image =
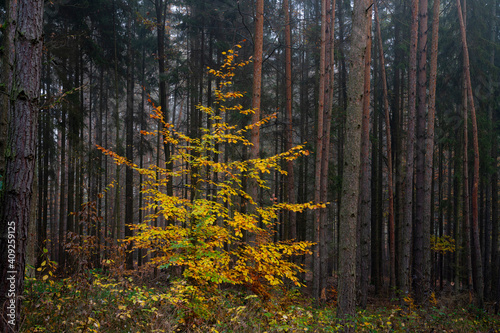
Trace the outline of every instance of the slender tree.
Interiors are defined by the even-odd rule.
[[[165,42],[166,38],[167,8],[167,0],[154,0],[155,11],[156,15],[157,45],[158,57],[159,89],[160,105],[165,124],[169,121],[169,117],[167,95],[166,64],[166,55],[165,51],[166,47]],[[166,140],[163,145],[165,157],[165,161],[167,169],[172,169],[172,164],[170,160],[171,150],[170,144]],[[173,195],[173,184],[171,178],[167,184],[167,195]]]
[[[329,170],[331,150],[330,146],[331,136],[332,106],[333,102],[334,76],[334,32],[335,10],[335,1],[327,0],[326,4],[325,41],[326,39],[325,56],[325,76],[324,109],[323,107],[324,116],[322,138],[322,151],[320,190],[320,202],[328,202],[328,190]],[[320,222],[321,226],[320,239],[321,275],[320,280],[321,298],[326,300],[326,295],[328,272],[328,267],[329,255],[328,250],[331,238],[327,236],[329,228],[327,209],[320,209]]]
[[[415,130],[417,79],[417,54],[418,32],[418,14],[419,0],[412,0],[411,5],[411,21],[410,40],[409,83],[409,100],[407,130],[406,170],[405,181],[404,215],[400,231],[400,240],[402,245],[400,253],[399,276],[400,281],[399,285],[404,294],[410,293],[410,277],[411,249],[412,239],[413,203],[414,174]]]
[[[126,108],[126,150],[125,148],[126,157],[129,161],[133,161],[134,130],[134,59],[132,45],[132,18],[129,16],[127,20],[127,33],[128,37],[127,48],[127,74],[126,83],[127,87]],[[133,223],[134,217],[134,197],[133,193],[134,179],[133,170],[127,166],[126,170],[125,181],[125,237],[130,237],[134,235],[129,225]],[[127,269],[133,269],[133,259],[132,244],[129,243],[126,260],[126,265]]]
[[[439,20],[440,0],[434,0],[432,12],[432,31],[430,53],[429,76],[429,87],[427,123],[427,131],[425,149],[425,169],[424,190],[423,221],[426,223],[424,227],[430,227],[426,221],[431,221],[432,217],[431,211],[432,201],[432,184],[434,171],[434,149],[436,102],[437,68],[439,32]],[[424,255],[424,260],[430,260],[430,235],[431,229],[424,229],[424,251],[429,254]],[[424,266],[430,266],[430,264],[424,261]],[[442,169],[442,163],[440,160],[440,169]],[[439,186],[440,196],[442,186]],[[425,287],[430,288],[430,282]],[[440,212],[443,210],[440,207]]]
[[[493,171],[491,177],[491,207],[492,211],[491,215],[492,219],[492,236],[491,245],[492,249],[491,258],[491,280],[492,289],[490,294],[492,298],[497,300],[496,304],[497,304],[496,308],[500,305],[498,301],[500,298],[500,287],[498,279],[500,275],[500,267],[498,264],[498,260],[500,259],[498,246],[499,238],[498,202],[498,165],[497,161],[498,153],[498,138],[495,132],[497,128],[496,122],[497,118],[493,116],[494,102],[489,105],[490,119],[492,124],[493,134],[491,149],[491,157],[493,161]],[[493,9],[491,13],[492,22],[490,34],[491,49],[490,54],[490,63],[493,67],[495,63],[496,48],[495,44],[497,40],[497,26],[496,22],[497,6],[497,1],[495,0],[492,3]],[[490,97],[494,96],[493,84],[494,70],[490,69]],[[489,275],[485,274],[486,278]]]
[[[476,115],[475,105],[473,97],[470,73],[470,65],[465,26],[460,0],[457,0],[457,6],[462,44],[462,48],[464,60],[464,72],[467,94],[467,98],[470,108],[472,128],[473,144],[474,157],[473,162],[473,177],[472,181],[471,206],[472,234],[473,248],[471,245],[471,258],[473,255],[475,278],[474,285],[476,296],[476,300],[479,307],[483,308],[484,284],[479,235],[478,210],[479,165],[479,150],[478,133]],[[464,118],[464,123],[467,123],[467,118]]]
[[[419,0],[418,25],[419,23],[418,36],[418,47],[417,56],[418,60],[417,89],[416,132],[416,168],[415,185],[416,189],[415,200],[415,217],[413,223],[414,227],[413,242],[413,271],[412,275],[413,289],[415,293],[415,298],[418,303],[422,303],[426,294],[430,288],[430,219],[424,219],[425,204],[430,203],[424,200],[426,185],[431,185],[425,183],[425,172],[433,171],[425,168],[425,159],[433,156],[426,156],[426,135],[427,91],[427,32],[428,28],[427,24],[428,0]]]
[[[252,97],[252,106],[253,112],[251,122],[256,123],[260,121],[260,116],[262,84],[262,73],[263,51],[263,41],[264,35],[263,31],[264,17],[264,0],[256,0],[255,15],[254,19],[255,23],[253,59],[253,74]],[[252,145],[250,149],[250,159],[258,159],[260,152],[260,126],[254,126],[251,130],[251,141]],[[248,185],[248,193],[253,200],[257,203],[258,201],[258,187],[256,183],[251,180]]]
[[[290,9],[289,0],[283,0],[283,9],[285,17],[285,89],[286,101],[285,105],[286,121],[286,149],[287,151],[291,149],[293,145],[293,128],[292,105],[292,45],[291,36]],[[294,165],[293,161],[287,161],[287,192],[288,202],[292,203],[296,203],[295,190]],[[290,211],[288,219],[290,231],[289,236],[292,240],[297,238],[296,213]]]
[[[371,85],[372,35],[372,9],[368,10],[368,22],[366,25],[367,45],[365,49],[364,70],[364,85],[363,108],[361,139],[361,168],[360,191],[358,223],[358,249],[357,257],[359,274],[357,274],[358,284],[359,285],[358,292],[359,303],[362,308],[366,308],[367,304],[369,281],[369,271],[371,255],[371,197],[370,166],[369,155],[370,149],[370,117]]]
[[[375,4],[375,12],[376,26],[378,45],[383,93],[383,97],[385,116],[385,123],[387,147],[388,193],[388,218],[389,236],[390,268],[390,283],[391,287],[395,286],[396,280],[396,254],[395,231],[394,208],[394,196],[393,173],[393,161],[391,128],[391,124],[389,104],[387,82],[385,66],[385,62],[380,25],[380,19],[378,13],[378,6]]]
[[[318,110],[316,144],[315,169],[315,178],[314,197],[316,203],[320,203],[322,198],[322,169],[324,157],[324,151],[323,146],[325,143],[323,139],[325,123],[325,96],[326,74],[326,47],[327,43],[326,39],[327,23],[327,0],[321,0],[321,26],[320,49],[319,84]],[[320,298],[322,277],[321,270],[321,236],[322,230],[321,211],[316,209],[314,217],[314,236],[315,244],[314,249],[313,272],[314,279],[313,282],[313,295],[318,301]]]

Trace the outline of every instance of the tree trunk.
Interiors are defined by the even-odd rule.
[[[404,153],[403,144],[403,125],[404,95],[405,85],[404,83],[405,71],[400,68],[404,60],[404,52],[401,47],[396,47],[394,53],[394,61],[393,66],[394,70],[392,107],[393,115],[393,123],[392,132],[394,139],[393,156],[395,176],[394,207],[394,211],[396,247],[401,243],[400,232],[404,215],[403,211],[404,193],[404,168],[403,157]],[[397,0],[395,6],[395,15],[393,15],[394,29],[394,41],[395,45],[400,45],[403,38],[402,20],[399,19],[400,15],[403,15],[401,0]],[[396,252],[395,265],[396,286],[399,288],[399,274],[400,252]]]
[[[428,112],[427,135],[426,139],[424,193],[424,205],[423,218],[425,223],[430,222],[432,218],[431,209],[433,203],[432,198],[432,186],[433,177],[434,135],[436,107],[435,108],[436,96],[437,68],[439,29],[439,14],[440,0],[434,0],[432,15],[433,15],[431,48],[429,76],[429,89]],[[426,260],[430,261],[430,234],[431,230],[425,228],[424,237],[424,267],[430,267],[430,262],[426,262]],[[439,236],[443,236],[442,226],[440,218],[440,229],[441,231]],[[442,196],[441,185],[439,189],[440,196]],[[430,288],[430,280],[425,287]],[[442,216],[442,207],[440,207],[440,216]],[[438,269],[441,273],[442,266],[441,264]],[[441,172],[440,175],[440,182],[442,182]],[[443,168],[440,162],[440,170]],[[442,259],[442,255],[440,255],[440,262]]]
[[[254,124],[260,121],[260,116],[262,76],[263,48],[264,0],[256,0],[254,44],[253,63],[253,74],[252,97],[252,108],[254,112],[251,119],[253,125]],[[253,126],[251,130],[251,136],[250,159],[258,159],[260,155],[260,126]],[[259,187],[255,181],[249,179],[248,186],[248,193],[256,205],[258,203]],[[254,243],[255,239],[252,235],[249,239],[250,243]],[[255,208],[251,203],[249,207],[250,212]]]
[[[498,277],[500,274],[499,267],[497,264],[497,259],[499,256],[498,250],[499,234],[498,211],[498,165],[497,161],[498,153],[498,140],[496,134],[493,134],[491,153],[491,159],[493,162],[493,172],[491,176],[491,216],[492,236],[491,245],[492,249],[491,258],[491,292],[492,298],[496,300],[497,307],[500,306],[500,299],[496,297],[500,288],[498,284]],[[497,40],[497,26],[496,22],[497,6],[497,1],[495,0],[492,3],[493,8],[491,14],[492,22],[490,38],[491,45],[490,62],[493,66],[495,59],[496,49],[495,44]],[[492,115],[491,122],[494,129],[496,129],[495,122],[497,119],[493,114],[493,103],[491,103],[489,109]],[[490,91],[493,92],[494,75],[492,70],[490,76]],[[494,98],[493,93],[489,98]]]
[[[499,198],[498,191],[498,164],[497,160],[498,156],[498,139],[494,137],[492,148],[492,158],[494,162],[494,170],[492,177],[492,255],[491,262],[494,266],[491,278],[492,280],[492,296],[495,300],[495,312],[497,315],[500,305],[500,258],[498,249],[499,243],[499,229],[498,202]]]
[[[37,232],[37,261],[34,267],[40,267],[40,265],[47,257],[47,253],[43,252],[43,249],[47,247],[47,225],[48,211],[49,207],[48,202],[49,174],[49,141],[51,141],[50,125],[52,120],[49,114],[50,108],[41,111],[39,127],[41,130],[41,140],[38,147],[39,155],[39,175],[40,179],[39,184],[40,190],[40,205],[38,213],[39,222]],[[46,86],[44,87],[47,94],[44,101],[51,101],[51,93],[50,66],[45,66]],[[50,58],[49,52],[45,57]]]
[[[480,245],[479,238],[478,211],[478,196],[479,174],[479,151],[478,134],[475,105],[473,97],[470,73],[470,66],[469,57],[466,34],[464,20],[462,13],[460,0],[457,0],[457,5],[462,43],[464,62],[464,71],[467,90],[468,101],[470,108],[472,128],[474,157],[473,168],[472,190],[471,197],[472,237],[474,248],[471,248],[473,254],[474,270],[476,279],[474,283],[477,304],[481,309],[484,305],[483,302],[484,284]],[[464,119],[464,123],[466,123],[467,119]]]
[[[420,0],[419,9],[418,52],[417,95],[418,103],[417,107],[416,140],[416,178],[415,183],[416,187],[415,204],[415,218],[413,222],[414,229],[413,242],[413,265],[412,280],[415,300],[418,304],[422,304],[426,295],[430,288],[430,219],[424,219],[424,211],[428,208],[424,206],[431,203],[424,200],[426,187],[430,188],[430,183],[426,184],[425,173],[430,171],[425,169],[426,155],[426,123],[427,101],[427,32],[428,28],[427,24],[428,0]],[[427,158],[432,160],[432,156],[427,156]]]
[[[370,272],[371,244],[371,193],[370,170],[369,152],[370,142],[370,122],[371,80],[372,23],[371,7],[368,11],[368,18],[366,35],[367,37],[367,44],[365,49],[364,70],[364,85],[363,108],[361,136],[361,171],[358,225],[358,250],[357,257],[359,274],[357,274],[358,284],[358,301],[360,306],[365,309],[367,305],[368,292]]]
[[[394,208],[394,199],[393,172],[392,149],[391,125],[386,72],[385,69],[385,59],[383,49],[382,39],[377,5],[375,5],[375,14],[377,34],[382,84],[385,115],[386,136],[387,146],[388,191],[388,221],[389,231],[390,283],[390,287],[394,287],[396,284],[396,264],[395,231]]]
[[[105,99],[104,80],[104,68],[101,68],[99,75],[99,118],[96,125],[96,140],[98,145],[103,146],[103,136],[102,132],[104,119],[105,109],[104,103]],[[106,168],[103,164],[102,154],[97,154],[96,162],[97,166],[95,167],[99,170],[98,175],[96,194],[102,193],[96,197],[97,203],[97,211],[99,216],[102,216],[102,196],[103,172]],[[106,248],[108,235],[107,232],[107,221],[104,220],[105,225],[101,226],[101,221],[99,220],[96,226],[90,231],[99,239],[99,245],[103,244]],[[94,253],[94,263],[98,265],[99,257],[98,253]],[[103,214],[107,214],[106,209]],[[101,233],[101,228],[103,229]]]
[[[354,1],[352,34],[349,54],[348,101],[346,112],[346,135],[350,137],[346,142],[345,148],[343,184],[342,189],[342,202],[340,208],[341,223],[339,232],[342,236],[340,240],[340,260],[338,311],[338,317],[346,321],[355,316],[356,259],[356,235],[359,197],[361,142],[361,136],[363,105],[364,87],[365,50],[368,40],[367,33],[369,1],[365,0]],[[352,332],[354,327],[346,328],[346,332]]]
[[[43,0],[21,0],[7,2],[7,11],[4,34],[4,81],[7,94],[4,100],[6,118],[9,123],[7,137],[0,137],[6,150],[1,153],[5,159],[5,172],[3,180],[3,186],[0,190],[0,219],[1,223],[0,254],[0,303],[2,308],[0,322],[0,332],[18,332],[21,316],[20,309],[24,283],[25,263],[25,251],[28,239],[28,231],[31,213],[35,171],[38,109],[42,47]]]
[[[65,264],[65,258],[66,258],[64,249],[66,226],[66,217],[67,213],[66,204],[66,140],[67,142],[66,134],[66,130],[67,106],[63,105],[61,109],[61,146],[60,150],[61,154],[60,167],[60,179],[59,212],[58,235],[58,270],[64,270]]]
[[[338,156],[337,169],[338,167],[337,176],[339,180],[335,195],[337,200],[337,227],[336,252],[340,253],[340,234],[338,231],[340,228],[340,207],[342,203],[342,190],[341,192],[344,166],[343,160],[344,154],[345,130],[345,111],[347,107],[347,71],[346,58],[344,50],[345,40],[346,42],[345,34],[346,18],[345,13],[351,13],[351,1],[340,0],[338,8],[339,28],[339,41],[340,41],[338,50],[339,52],[339,98],[340,111],[338,117],[338,137],[337,144]],[[337,254],[336,259],[336,263],[337,271],[339,268],[339,257]]]
[[[79,104],[79,94],[75,93],[68,97],[69,102],[68,115],[68,133],[67,170],[67,198],[64,199],[67,201],[65,212],[66,218],[66,236],[69,233],[78,233],[78,231],[75,227],[74,218],[74,214],[70,214],[76,211],[75,206],[75,199],[78,187],[75,188],[75,181],[78,179],[74,176],[78,168],[76,167],[79,136],[79,123],[78,114],[80,113]],[[79,54],[75,50],[74,59],[73,61],[74,65],[73,71],[74,81],[67,86],[78,87],[80,86],[79,76],[81,72],[78,58]],[[64,253],[66,265],[65,270],[72,273],[75,269],[76,259],[72,252]]]
[[[463,203],[463,200],[459,200],[464,197],[462,185],[464,176],[463,163],[463,147],[464,143],[460,141],[464,139],[460,136],[458,141],[454,148],[455,152],[453,160],[454,167],[453,188],[453,211],[454,233],[455,242],[457,245],[457,250],[454,254],[454,273],[453,271],[454,278],[455,290],[460,290],[461,286],[460,282],[461,272],[460,272],[462,256],[462,251],[464,240],[464,232],[461,220],[465,218],[460,214]]]
[[[130,16],[127,21],[127,33],[128,37],[127,50],[127,73],[126,84],[127,88],[126,105],[126,147],[125,151],[128,161],[133,162],[133,143],[134,105],[134,69],[133,71],[134,62],[133,51],[131,46],[132,34],[132,19]],[[129,225],[133,223],[134,219],[134,198],[133,191],[134,181],[133,170],[129,167],[126,168],[125,183],[125,238],[133,236],[133,232]],[[134,268],[132,243],[129,243],[127,247],[126,262],[126,268],[130,270]]]
[[[463,119],[463,193],[463,216],[464,222],[465,244],[465,249],[467,265],[466,272],[467,282],[467,286],[471,299],[472,297],[473,288],[472,273],[472,254],[471,243],[470,220],[470,196],[469,183],[468,146],[468,122],[467,109],[468,105],[467,98],[467,86],[465,78],[465,70],[463,73],[462,111]],[[465,66],[465,59],[464,61],[464,68]]]
[[[146,48],[144,44],[142,44],[141,57],[141,87],[144,87],[141,90],[141,99],[139,111],[140,112],[139,121],[139,128],[140,132],[146,130],[145,125],[145,121],[144,117],[146,112],[145,106],[146,98],[146,89],[145,91],[146,83]],[[144,135],[141,134],[139,140],[139,167],[143,169],[144,163]],[[143,223],[143,192],[139,190],[138,201],[138,223],[141,224]],[[138,266],[141,266],[147,260],[143,256],[143,249],[138,248]],[[139,186],[142,187],[143,181],[143,176],[140,172],[139,177]],[[145,35],[145,31],[143,28],[141,31],[141,36],[143,39]]]
[[[285,89],[286,101],[285,105],[286,121],[286,146],[285,150],[290,150],[293,145],[293,128],[292,105],[292,48],[291,35],[290,12],[289,0],[283,0],[283,9],[285,16]],[[294,166],[292,161],[287,161],[287,200],[290,204],[294,204],[296,202],[295,191]],[[296,213],[291,211],[290,210],[288,218],[290,232],[288,237],[292,239],[297,239],[296,218]]]
[[[323,137],[324,133],[325,113],[325,95],[326,73],[326,47],[327,43],[326,39],[327,13],[327,0],[321,0],[321,27],[320,50],[319,88],[318,107],[317,131],[316,142],[315,171],[315,176],[314,199],[316,203],[321,203],[322,197],[322,169],[324,157],[323,156],[324,151],[323,147],[324,143]],[[321,256],[320,251],[322,243],[321,240],[322,227],[321,214],[321,209],[317,209],[314,213],[314,243],[315,241],[314,250],[313,273],[313,297],[319,301],[321,297]]]
[[[488,199],[490,203],[491,213],[489,222],[489,231],[491,235],[491,242],[488,234],[487,240],[489,241],[490,253],[485,251],[486,258],[485,263],[485,271],[484,275],[485,279],[489,279],[489,288],[485,288],[485,298],[487,295],[489,299],[494,299],[494,293],[496,281],[495,279],[496,273],[495,265],[498,248],[494,248],[498,245],[498,232],[496,235],[494,230],[498,224],[498,211],[494,211],[498,209],[498,202],[495,202],[495,196],[497,200],[498,193],[493,192],[498,191],[497,186],[493,183],[498,179],[495,175],[497,171],[496,146],[497,142],[496,133],[496,118],[494,115],[494,104],[491,100],[488,109],[488,115],[491,127],[490,134],[492,137],[492,143],[490,153],[492,164],[492,171],[489,175],[489,180],[488,184],[490,193]],[[493,66],[495,62],[495,57],[497,33],[497,22],[496,18],[497,12],[497,0],[492,0],[490,40],[491,49],[490,54],[490,64]],[[492,99],[494,90],[493,85],[494,80],[493,75],[493,70],[490,68],[489,80],[489,84],[488,88],[490,93],[489,98]]]
[[[160,105],[164,123],[162,125],[164,130],[167,130],[167,124],[169,121],[169,117],[167,96],[166,61],[165,49],[166,29],[166,21],[167,4],[165,0],[155,0],[155,4],[157,31],[158,64],[159,72],[159,89]],[[171,171],[172,167],[172,163],[170,160],[171,150],[170,143],[164,142],[164,149],[166,169]],[[167,195],[172,196],[173,194],[173,186],[171,176],[166,176],[170,178],[167,184]]]
[[[383,284],[383,254],[382,233],[382,207],[383,207],[381,195],[382,179],[381,165],[380,161],[382,158],[379,149],[379,142],[381,139],[381,135],[379,132],[379,126],[380,118],[378,113],[374,113],[373,122],[373,126],[372,155],[371,197],[372,197],[371,217],[372,231],[371,235],[372,251],[372,280],[375,287],[375,292],[378,296],[382,290]],[[377,88],[378,87],[374,86],[374,100],[377,100],[376,96],[378,95]],[[374,68],[378,68],[377,59],[375,56]],[[374,72],[374,82],[377,82],[376,69]],[[377,109],[376,103],[374,108]]]
[[[325,39],[326,43],[325,54],[325,82],[324,86],[325,90],[324,95],[324,117],[323,121],[322,146],[321,176],[320,202],[328,202],[328,181],[330,157],[331,122],[332,116],[334,73],[334,36],[335,6],[335,1],[326,0],[326,14]],[[320,222],[321,226],[320,239],[321,275],[320,282],[321,298],[326,301],[326,290],[327,286],[329,254],[328,251],[330,240],[327,236],[329,228],[328,217],[328,209],[320,209]]]
[[[415,125],[416,108],[417,62],[418,24],[418,19],[417,17],[419,4],[418,0],[412,0],[411,7],[410,56],[409,85],[409,104],[408,119],[407,140],[406,163],[405,190],[404,211],[404,215],[400,231],[400,239],[402,244],[399,267],[400,271],[399,277],[400,281],[399,286],[405,296],[410,292],[410,267],[412,236],[413,206],[414,163]]]

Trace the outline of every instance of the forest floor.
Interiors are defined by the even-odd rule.
[[[343,326],[336,317],[335,296],[325,305],[317,306],[297,289],[272,291],[264,299],[242,289],[228,288],[219,289],[211,295],[196,294],[185,282],[171,284],[163,273],[157,278],[121,275],[112,277],[95,270],[80,273],[68,278],[58,278],[46,275],[40,278],[26,278],[21,332],[115,332],[119,333],[154,332],[233,332],[237,333],[280,332],[333,332],[342,331]],[[425,308],[416,306],[411,298],[400,299],[386,297],[370,298],[367,309],[359,310],[351,322],[358,332],[500,332],[500,316],[493,314],[493,305],[489,304],[484,311],[469,305],[468,295],[461,293],[455,294],[451,293],[434,296]]]

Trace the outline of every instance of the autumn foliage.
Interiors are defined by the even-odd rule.
[[[279,221],[280,212],[285,210],[299,212],[324,206],[310,203],[300,204],[279,203],[270,201],[265,204],[257,203],[246,191],[245,182],[252,179],[263,190],[269,189],[264,176],[274,170],[282,174],[287,174],[281,167],[281,162],[294,160],[309,153],[301,146],[297,146],[286,152],[265,158],[245,160],[237,160],[222,157],[232,148],[251,145],[246,135],[253,127],[262,125],[276,116],[271,114],[256,123],[241,127],[224,121],[226,113],[250,114],[255,111],[244,107],[236,102],[244,94],[232,89],[232,80],[238,67],[246,66],[249,61],[237,62],[237,51],[230,50],[223,53],[226,59],[219,70],[209,69],[209,73],[219,79],[220,83],[215,92],[215,102],[213,107],[197,106],[207,119],[207,128],[200,128],[200,137],[191,137],[175,129],[173,125],[166,122],[159,107],[155,107],[152,116],[163,123],[162,130],[141,133],[145,135],[159,135],[174,147],[170,162],[171,170],[157,165],[141,168],[113,152],[100,147],[103,152],[115,159],[116,163],[128,165],[146,178],[141,187],[147,203],[145,208],[156,211],[144,223],[133,225],[136,235],[126,240],[133,243],[135,249],[145,249],[150,256],[149,264],[164,269],[179,267],[182,272],[182,285],[188,284],[194,293],[213,291],[222,284],[243,285],[265,298],[273,286],[281,285],[287,281],[297,286],[301,285],[298,273],[304,272],[303,267],[290,258],[310,252],[311,242],[288,240],[275,243],[273,229]],[[181,190],[169,195],[162,191],[170,180],[174,182],[187,178],[191,180],[186,186],[190,195],[185,196]],[[155,226],[155,221],[162,216],[167,222],[166,226]]]

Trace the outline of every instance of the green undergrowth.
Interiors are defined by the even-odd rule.
[[[203,332],[340,332],[344,328],[336,317],[336,309],[334,303],[318,307],[297,289],[285,290],[283,288],[272,290],[267,298],[263,299],[243,289],[225,288],[210,289],[210,293],[191,286],[182,280],[173,281],[126,277],[111,278],[96,271],[88,271],[73,277],[62,279],[46,278],[26,279],[21,332]],[[366,310],[359,310],[356,317],[351,320],[350,325],[354,325],[357,332],[498,332],[500,325],[500,317],[468,306],[451,306],[436,298],[426,309],[415,307],[410,299],[405,299],[402,304],[397,300],[382,302],[378,299],[376,304],[370,304]]]

